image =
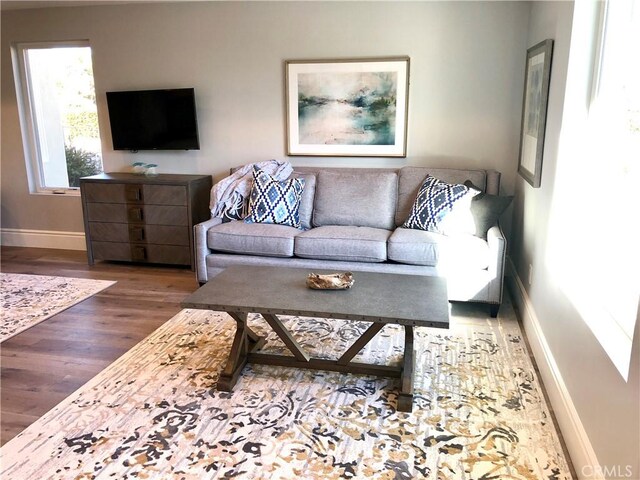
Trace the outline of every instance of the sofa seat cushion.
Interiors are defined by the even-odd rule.
[[[295,239],[295,253],[297,257],[317,259],[362,262],[383,262],[387,260],[387,241],[392,232],[388,230],[368,227],[344,226],[325,226],[315,228],[299,234]]]
[[[224,252],[257,255],[281,257],[292,257],[294,249],[294,238],[302,231],[293,227],[283,225],[252,223],[245,223],[241,221],[233,221],[217,225],[209,229],[207,239],[208,247],[213,250]]]
[[[448,236],[433,232],[402,228],[397,228],[390,237],[388,243],[388,259],[400,263],[415,265],[435,266],[447,269],[447,267],[478,270],[487,268],[489,264],[489,248],[486,240],[472,235],[464,235]]]

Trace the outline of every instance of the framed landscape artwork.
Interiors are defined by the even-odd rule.
[[[406,157],[406,147],[409,73],[409,57],[396,57],[392,58],[337,60],[293,60],[285,62],[287,117],[287,154],[307,156],[375,156]]]
[[[532,47],[527,50],[527,56],[521,129],[519,163],[518,172],[523,178],[535,188],[540,187],[545,130],[553,45],[553,40],[547,39]]]

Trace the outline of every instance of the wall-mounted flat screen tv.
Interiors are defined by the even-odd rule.
[[[199,141],[195,103],[195,93],[193,88],[183,88],[179,89],[168,89],[106,92],[114,150],[199,150]]]

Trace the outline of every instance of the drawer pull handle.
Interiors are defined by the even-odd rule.
[[[142,227],[132,227],[130,231],[130,240],[133,241],[144,241],[145,239],[145,229]]]
[[[139,186],[128,186],[126,190],[127,194],[127,200],[132,201],[141,201],[143,197],[142,188]]]
[[[142,221],[144,218],[144,213],[142,208],[134,208],[130,209],[130,218],[135,221]]]
[[[133,248],[133,254],[132,256],[134,261],[143,261],[147,259],[146,250],[147,249],[144,247],[137,246]]]

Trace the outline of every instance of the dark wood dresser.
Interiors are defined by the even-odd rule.
[[[80,179],[80,186],[84,217],[88,261],[91,266],[95,260],[105,260],[184,265],[195,267],[193,233],[193,225],[210,218],[209,201],[213,177],[204,175],[161,174],[154,176],[149,176],[126,173],[104,173]]]

